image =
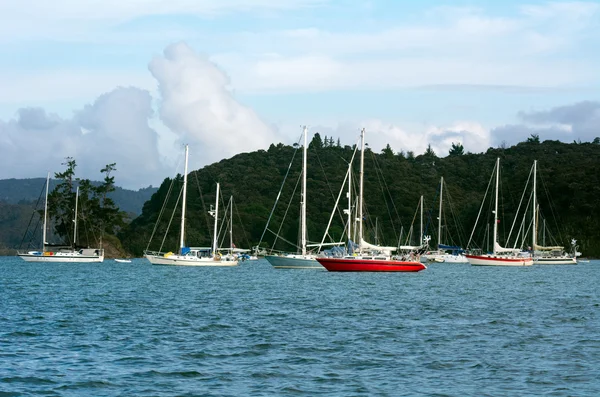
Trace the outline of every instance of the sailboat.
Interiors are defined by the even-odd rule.
[[[427,254],[427,259],[429,262],[448,263],[469,263],[461,247],[442,244],[442,211],[444,178],[441,176],[440,183],[440,196],[439,203],[438,226],[438,245],[437,243],[438,250]]]
[[[46,183],[42,240],[41,250],[35,251],[29,251],[25,253],[18,253],[19,257],[28,262],[53,262],[57,263],[62,262],[92,263],[103,262],[104,258],[104,249],[87,248],[77,249],[73,248],[69,249],[48,250],[47,235],[48,207],[48,198],[50,174],[48,172]],[[77,240],[77,227],[79,187],[77,187],[75,204],[74,225],[74,238],[73,236],[74,247]]]
[[[213,243],[212,247],[187,247],[185,244],[185,222],[188,167],[188,145],[185,146],[185,160],[183,180],[182,205],[182,212],[180,234],[180,246],[177,254],[170,252],[166,253],[154,252],[146,250],[144,255],[151,264],[158,265],[200,266],[235,266],[239,264],[235,257],[227,255],[221,256],[217,247],[219,197],[220,187],[218,182],[216,188],[216,198],[215,209],[208,212],[214,217],[214,230]]]
[[[323,270],[323,266],[315,260],[317,255],[307,251],[306,207],[307,189],[306,190],[307,172],[307,134],[308,130],[306,126],[303,129],[303,138],[304,140],[303,155],[302,186],[301,190],[300,237],[300,253],[291,253],[280,255],[266,255],[265,258],[274,268],[284,269],[318,269]]]
[[[533,167],[533,206],[534,210],[533,217],[533,240],[532,244],[534,252],[534,264],[565,265],[577,264],[577,248],[575,239],[571,239],[572,250],[572,254],[565,253],[563,246],[545,246],[545,241],[543,245],[538,245],[537,236],[537,226],[539,211],[539,207],[537,203],[537,160],[535,160]]]
[[[524,256],[521,254],[521,250],[516,248],[505,248],[500,246],[497,240],[498,218],[498,193],[500,166],[500,159],[497,158],[495,169],[496,174],[495,187],[495,202],[493,232],[493,252],[490,254],[466,254],[467,259],[470,264],[475,266],[529,266],[533,264],[533,259],[530,255]]]
[[[425,265],[418,261],[418,258],[414,257],[407,260],[393,258],[391,253],[396,250],[396,247],[386,247],[370,244],[363,239],[363,197],[364,149],[364,129],[361,130],[361,156],[359,184],[358,223],[358,249],[351,255],[347,255],[343,257],[318,257],[317,261],[329,271],[356,272],[417,272],[426,269]]]

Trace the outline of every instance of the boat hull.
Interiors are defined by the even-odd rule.
[[[104,256],[72,255],[63,254],[51,255],[29,254],[19,254],[18,256],[27,262],[34,262],[57,263],[63,263],[67,262],[78,263],[100,263],[104,261]]]
[[[274,268],[281,269],[305,269],[322,270],[326,270],[315,258],[310,256],[304,257],[300,255],[277,256],[275,255],[268,255],[264,257]]]
[[[463,255],[441,254],[429,254],[427,257],[427,261],[429,262],[446,263],[468,263],[467,257]]]
[[[476,266],[529,266],[533,265],[533,258],[529,257],[525,257],[519,258],[494,255],[466,255],[468,261],[471,265]]]
[[[318,262],[329,271],[340,272],[417,272],[426,269],[425,265],[419,262],[386,260],[368,259],[338,258],[317,258]]]
[[[577,262],[576,258],[570,257],[537,257],[539,258],[534,258],[534,264],[537,265],[575,265],[578,263]]]
[[[151,264],[156,265],[186,266],[222,267],[230,267],[239,265],[237,260],[218,260],[211,258],[200,258],[192,256],[171,255],[167,257],[160,255],[147,255],[145,256]]]

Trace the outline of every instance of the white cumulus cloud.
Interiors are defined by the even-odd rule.
[[[157,56],[150,62],[149,69],[158,82],[161,99],[159,114],[164,124],[176,134],[180,143],[189,143],[192,153],[199,153],[191,163],[196,167],[240,153],[268,147],[277,138],[274,129],[266,123],[250,108],[245,106],[236,100],[230,88],[230,84],[228,76],[206,57],[196,53],[184,43],[177,43],[166,48],[163,56]]]

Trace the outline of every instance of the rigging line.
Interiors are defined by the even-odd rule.
[[[508,245],[508,241],[509,242],[516,223],[517,218],[519,215],[520,211],[526,191],[532,176],[534,168],[532,166],[522,194],[513,221],[508,237],[506,240],[506,245]],[[532,191],[531,196],[532,198],[533,193]],[[523,216],[525,217],[526,211]],[[516,245],[516,241],[515,239],[515,243]]]
[[[19,249],[21,249],[21,247],[24,241],[34,216],[37,212],[37,208],[41,200],[42,195],[44,195],[44,193],[46,185],[46,181],[45,181],[35,206],[33,210],[28,224],[26,230],[25,234],[24,234],[21,242],[19,245]],[[46,244],[43,240],[42,245]],[[39,220],[38,223],[39,225]],[[33,235],[32,238],[33,240]]]
[[[450,214],[454,223],[454,227],[457,232],[458,238],[458,245],[462,247],[462,243],[464,242],[465,238],[465,232],[462,224],[458,221],[458,217],[455,211],[453,206],[454,200],[449,189],[445,180],[444,181],[444,190],[446,194],[448,205],[450,209]]]
[[[371,150],[371,156],[374,164],[377,177],[379,184],[380,189],[384,197],[384,201],[386,205],[386,209],[390,218],[391,222],[392,229],[394,234],[394,240],[396,240],[398,235],[395,228],[393,218],[389,206],[387,199],[389,197],[393,207],[395,208],[391,194],[388,187],[383,175],[383,171],[380,167],[374,152]]]
[[[159,250],[161,253],[169,230],[176,211],[174,210],[172,213],[171,217],[168,224],[162,241]],[[183,186],[179,194],[177,201],[174,208],[177,208],[181,199],[183,192]]]
[[[554,227],[558,234],[560,241],[564,241],[561,229],[559,226],[558,218],[554,210],[556,206],[553,201],[552,198],[549,193],[549,190],[541,172],[538,174],[541,181],[542,181],[542,185],[546,194],[546,197],[548,201],[550,209],[550,212],[552,216],[552,220],[554,221]]]
[[[416,220],[417,216],[418,215],[421,203],[421,199],[419,197],[419,203],[416,208],[411,224],[411,232],[407,234],[406,240],[405,240],[404,244],[399,244],[399,246],[404,245],[412,245],[410,244],[410,240],[412,237],[412,229]]]
[[[258,248],[262,242],[266,231],[269,226],[271,220],[278,203],[285,183],[287,179],[289,174],[296,155],[298,151],[300,146],[296,145],[295,149],[293,153],[292,158],[289,164],[285,175],[280,187],[280,189],[275,201],[268,218],[264,229],[257,246]],[[298,138],[297,144],[299,144],[301,138]]]
[[[335,195],[332,190],[329,181],[327,177],[327,173],[325,171],[322,163],[318,154],[318,153],[317,149],[313,147],[312,150],[316,156],[324,176],[329,191],[332,198],[335,200]],[[339,209],[338,207],[338,213],[343,220],[343,215]]]
[[[302,179],[302,175],[301,172],[297,180],[296,184],[290,197],[290,200],[287,207],[280,224],[279,227],[276,237],[273,243],[273,248],[280,237],[280,233],[283,226],[288,213],[290,208],[299,184]],[[297,247],[295,248],[299,248],[297,245],[293,244],[291,244]]]
[[[202,206],[202,213],[205,221],[209,236],[211,242],[213,239],[213,231],[210,225],[210,220],[208,216],[208,212],[206,209],[206,205],[203,196],[203,192],[202,192],[198,177],[198,173],[197,171],[193,171],[193,172],[198,190]]]
[[[236,202],[234,200],[234,209],[237,215],[239,222],[240,227],[244,236],[244,238],[247,247],[251,247],[251,245],[244,227],[243,228],[243,223],[244,223],[241,218],[240,212]]]
[[[176,175],[175,177],[171,179],[171,183],[165,197],[165,199],[154,226],[154,228],[146,248],[146,251],[148,251],[153,238],[158,228],[159,223],[166,208],[167,203],[173,188],[175,180],[176,180]]]
[[[492,181],[495,175],[493,171],[488,182],[488,185],[485,193],[484,198],[481,204],[479,212],[477,216],[476,221],[466,246],[467,250],[470,245],[471,242],[482,211],[484,203],[485,203],[485,198],[487,197],[491,184]],[[498,171],[496,169],[498,164],[497,162],[494,167],[494,171]]]
[[[289,244],[296,247],[297,249],[301,248],[294,243],[280,236],[280,235],[269,228],[266,229],[278,238],[276,239],[280,239]],[[272,249],[271,251],[275,251],[277,250]],[[277,251],[279,252],[284,252],[282,251]]]

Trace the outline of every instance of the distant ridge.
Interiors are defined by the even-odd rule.
[[[16,204],[30,202],[37,200],[45,183],[45,178],[38,178],[18,179],[12,178],[10,179],[0,179],[0,201],[9,204]],[[123,211],[137,215],[141,214],[141,211],[144,204],[159,188],[149,187],[140,189],[136,191],[117,187],[115,191],[109,194],[119,208]],[[59,183],[54,179],[50,179],[50,191]],[[91,181],[95,185],[100,185],[101,182]]]

